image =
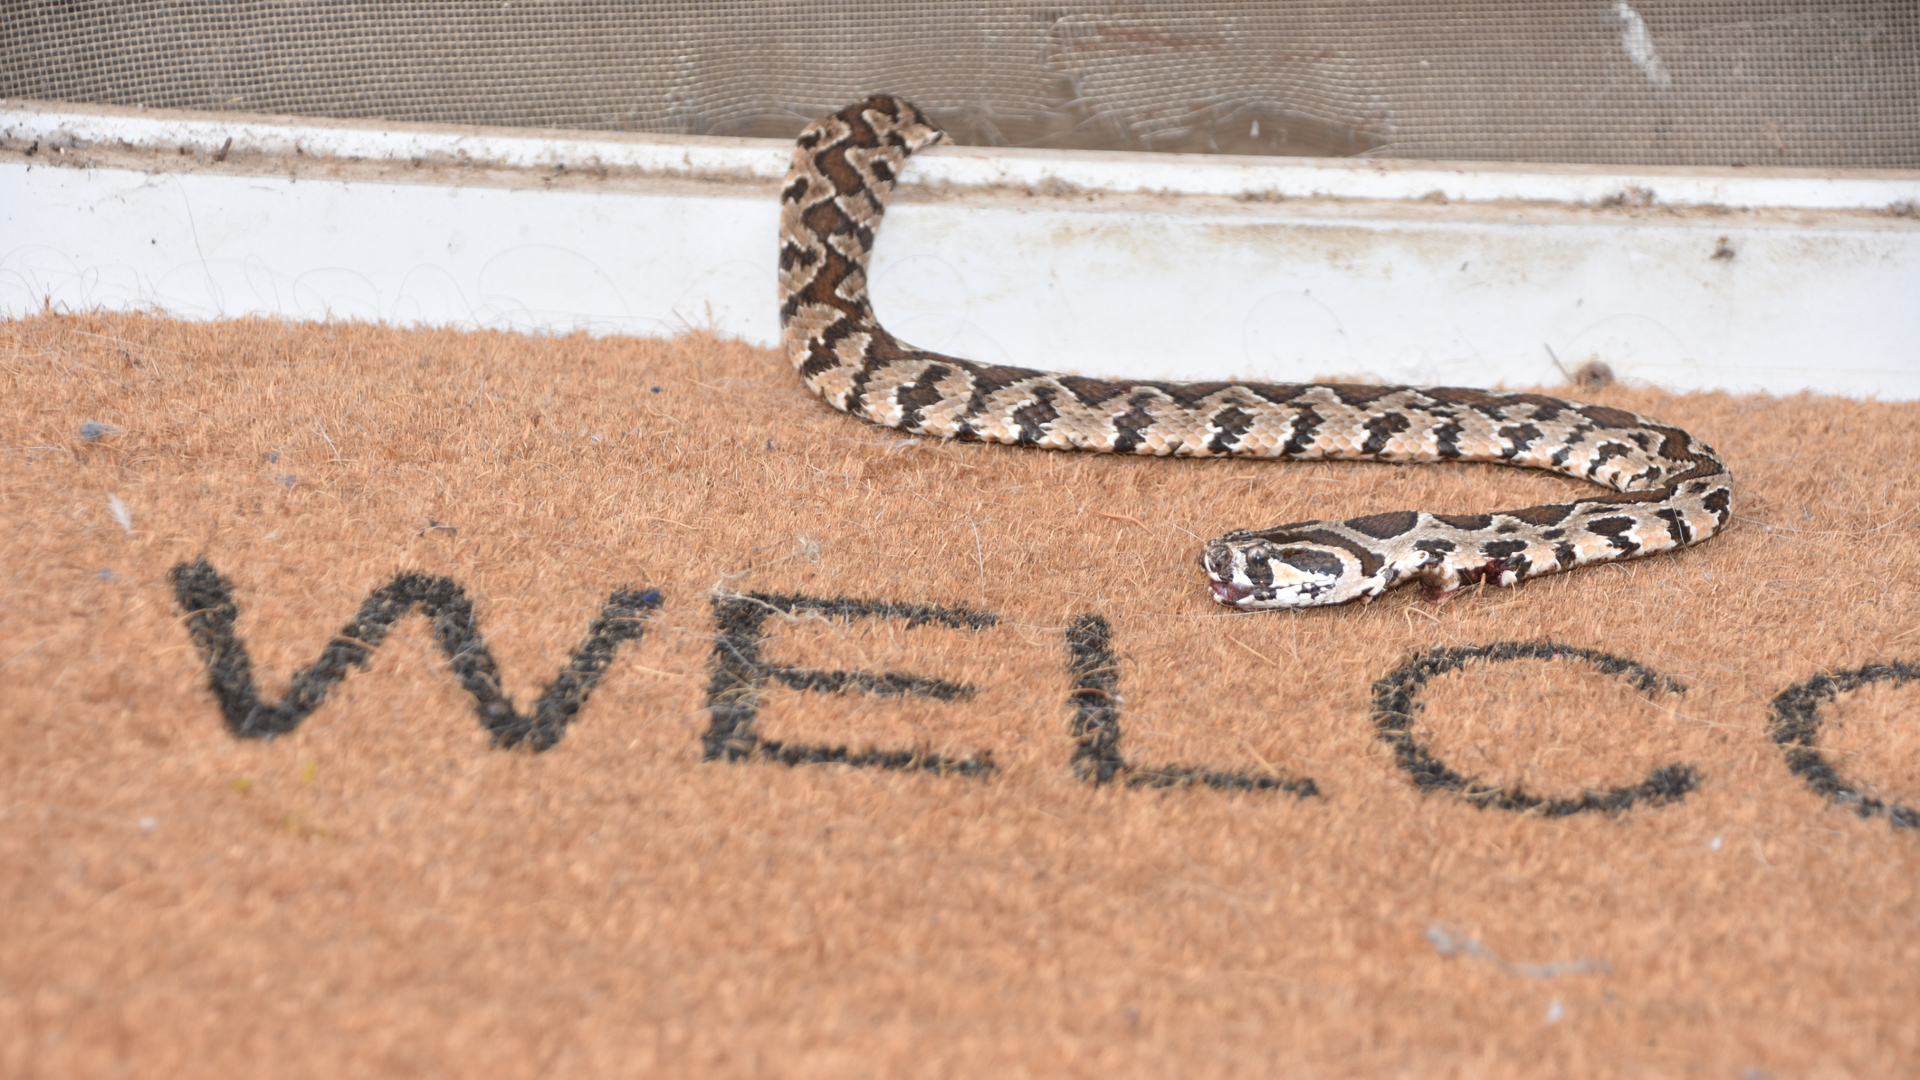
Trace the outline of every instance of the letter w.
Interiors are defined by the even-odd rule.
[[[191,638],[205,662],[228,728],[239,738],[268,738],[292,731],[324,701],[332,686],[345,678],[351,665],[363,668],[398,620],[417,606],[431,622],[432,633],[462,687],[474,698],[476,713],[499,747],[512,747],[524,741],[536,751],[555,746],[608,667],[620,642],[640,640],[644,622],[661,603],[658,591],[619,590],[613,593],[566,665],[537,701],[531,715],[521,715],[501,692],[498,669],[485,644],[471,603],[461,586],[450,578],[403,572],[370,595],[350,622],[324,647],[318,661],[295,674],[287,692],[278,703],[262,702],[256,691],[246,646],[234,633],[238,613],[229,583],[205,559],[173,567],[170,577]]]

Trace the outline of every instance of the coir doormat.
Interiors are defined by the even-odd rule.
[[[1194,560],[1201,540],[1232,528],[1396,509],[1478,511],[1556,501],[1573,482],[1493,467],[1140,460],[909,440],[822,407],[775,354],[699,335],[653,342],[51,315],[0,325],[6,460],[0,475],[0,1073],[10,1076],[274,1075],[1201,1076],[1892,1075],[1920,1060],[1920,405],[1588,389],[1582,396],[1682,425],[1723,451],[1739,484],[1738,521],[1698,549],[1431,601],[1408,589],[1363,606],[1247,616],[1214,605]]]

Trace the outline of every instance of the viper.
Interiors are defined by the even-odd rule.
[[[1469,516],[1403,509],[1336,521],[1304,521],[1228,533],[1207,543],[1199,556],[1215,601],[1241,610],[1345,604],[1417,580],[1441,597],[1475,581],[1502,585],[1590,564],[1640,557],[1701,542],[1724,528],[1732,515],[1731,475],[1712,449],[1681,429],[1620,409],[1537,394],[1448,387],[1103,380],[950,357],[902,343],[878,323],[867,292],[868,268],[882,215],[909,156],[944,136],[918,108],[897,98],[874,95],[803,129],[781,195],[778,289],[784,349],[809,389],[836,408],[881,425],[920,435],[1054,449],[1163,456],[1492,463],[1540,469],[1596,483],[1605,491],[1572,501]]]

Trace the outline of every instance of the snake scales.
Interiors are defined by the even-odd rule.
[[[1725,526],[1731,514],[1730,475],[1709,447],[1679,429],[1622,410],[1535,394],[1344,384],[1177,383],[1103,380],[973,362],[914,348],[895,339],[876,320],[867,293],[867,267],[885,205],[908,156],[943,135],[914,105],[877,95],[808,126],[799,137],[782,197],[779,284],[784,347],[809,388],[839,410],[915,434],[1062,449],[1158,455],[1437,462],[1488,462],[1542,469],[1598,483],[1611,491],[1571,502],[1477,515],[1395,511],[1336,521],[1307,521],[1229,533],[1206,544],[1200,559],[1217,602],[1245,610],[1343,604],[1416,579],[1441,596],[1479,580],[1504,585],[1573,567],[1646,555],[1700,542]]]

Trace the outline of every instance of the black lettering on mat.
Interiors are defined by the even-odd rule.
[[[364,668],[395,623],[416,607],[431,621],[432,633],[462,687],[474,698],[476,712],[497,746],[511,747],[524,742],[536,751],[555,746],[603,676],[620,642],[640,640],[644,622],[661,603],[658,591],[623,589],[613,593],[569,661],[536,702],[531,715],[522,715],[502,692],[498,669],[485,644],[471,601],[452,578],[404,572],[373,592],[312,664],[295,674],[287,693],[276,704],[261,701],[253,681],[247,648],[235,633],[238,610],[229,584],[205,559],[173,567],[169,574],[191,638],[207,667],[212,688],[231,733],[242,738],[269,738],[292,731],[324,701],[330,689],[354,667]]]
[[[1837,696],[1874,683],[1891,682],[1896,687],[1920,680],[1920,665],[1893,662],[1829,674],[1824,672],[1785,690],[1770,705],[1769,735],[1782,749],[1790,770],[1803,778],[1816,793],[1841,806],[1852,806],[1861,818],[1884,814],[1896,828],[1920,828],[1920,811],[1863,794],[1859,785],[1842,777],[1816,748],[1821,704],[1835,700]]]
[[[704,760],[775,760],[789,765],[830,764],[980,776],[993,772],[990,754],[958,759],[911,749],[852,752],[845,746],[804,745],[760,738],[754,730],[762,689],[771,681],[799,690],[921,696],[949,702],[971,698],[977,689],[971,685],[907,673],[809,669],[775,666],[760,658],[764,622],[769,616],[810,614],[837,619],[879,618],[902,619],[909,628],[930,624],[977,631],[997,625],[998,616],[977,610],[862,600],[755,593],[714,597],[712,602],[716,625],[707,706],[711,721],[704,741]]]
[[[1526,643],[1502,642],[1476,646],[1438,648],[1415,656],[1373,685],[1373,717],[1379,737],[1393,747],[1398,763],[1423,791],[1448,790],[1483,808],[1490,806],[1557,817],[1585,811],[1620,812],[1640,801],[1656,806],[1678,801],[1698,784],[1700,776],[1690,765],[1667,765],[1654,769],[1642,784],[1602,791],[1584,790],[1577,795],[1545,798],[1515,787],[1496,789],[1454,772],[1415,739],[1411,728],[1420,706],[1416,698],[1425,684],[1438,675],[1462,669],[1469,660],[1508,661],[1527,659],[1549,660],[1567,656],[1584,659],[1605,674],[1622,676],[1642,692],[1681,691],[1681,685],[1632,661],[1597,651],[1541,641]]]
[[[1078,778],[1097,786],[1121,778],[1130,787],[1168,788],[1198,785],[1227,790],[1286,790],[1302,798],[1320,793],[1312,778],[1223,772],[1202,766],[1149,766],[1127,761],[1120,752],[1122,699],[1118,691],[1118,660],[1112,649],[1110,623],[1102,616],[1086,613],[1071,620],[1066,632],[1073,689],[1069,699],[1075,711],[1070,731],[1076,743],[1071,765]]]

